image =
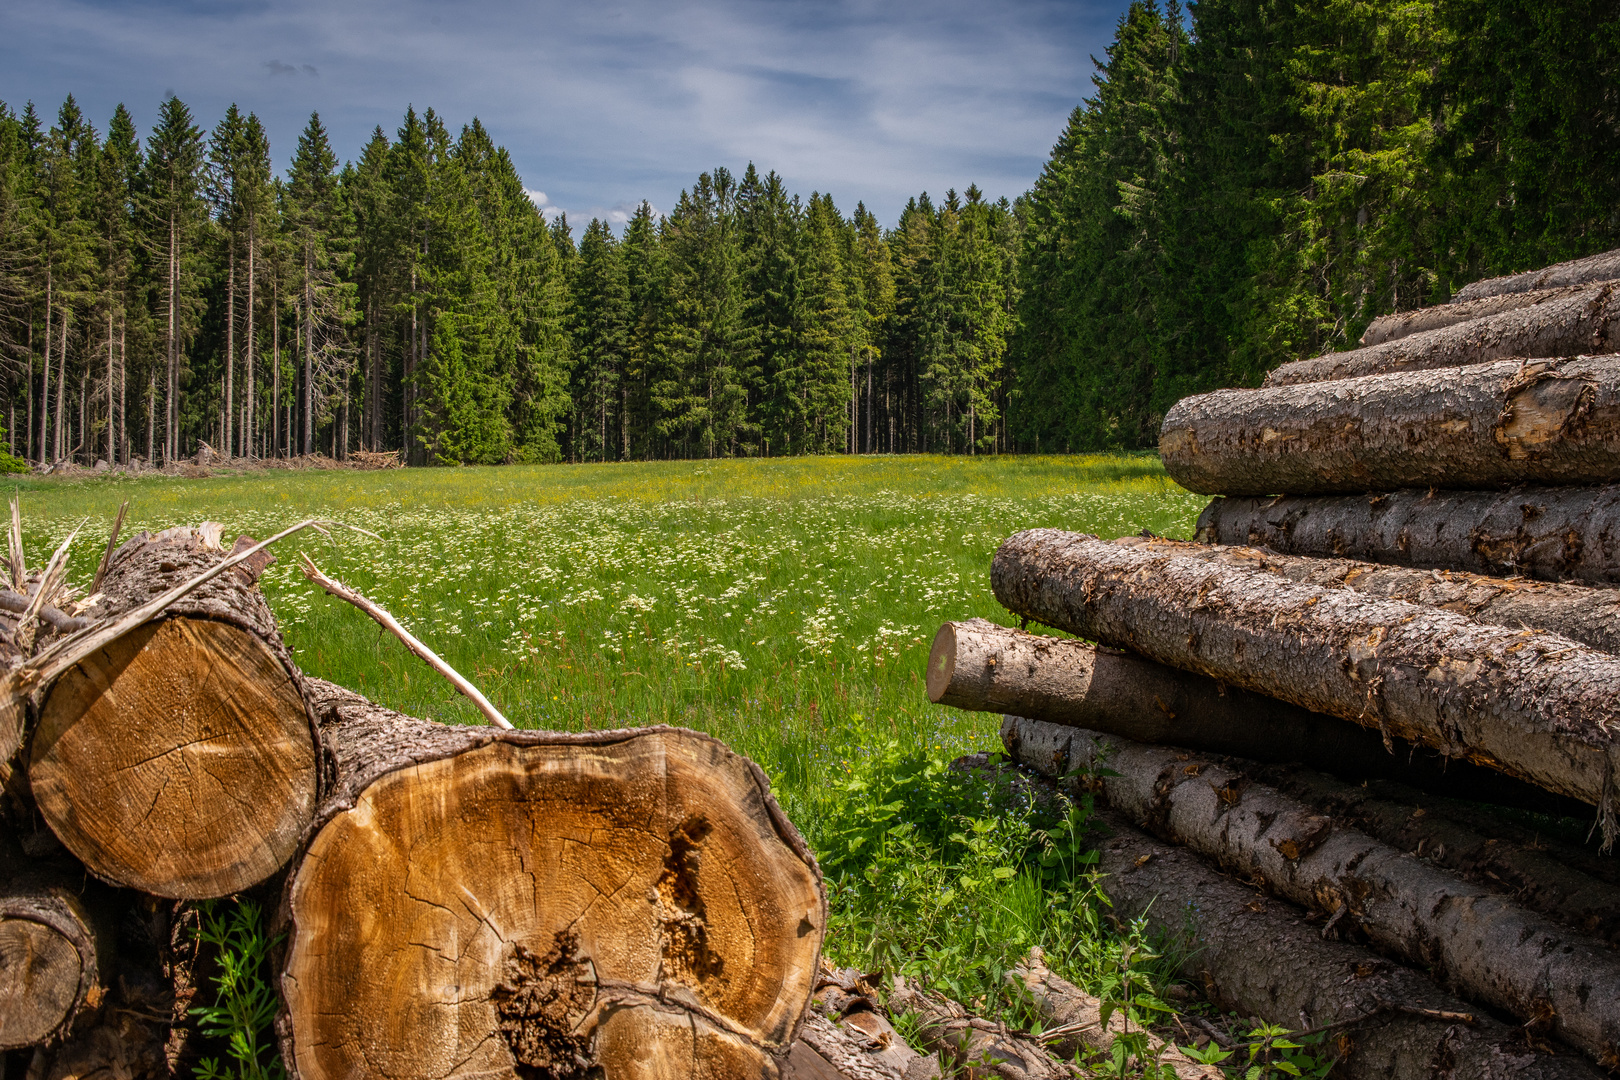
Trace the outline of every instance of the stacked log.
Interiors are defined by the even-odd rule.
[[[443,725],[399,715],[297,670],[256,583],[268,558],[249,537],[225,552],[217,525],[139,535],[108,553],[86,600],[62,581],[66,545],[41,575],[21,567],[20,525],[14,532],[10,598],[0,600],[0,645],[5,646],[0,807],[0,1055],[21,1050],[31,1075],[164,1076],[189,1071],[208,1046],[189,1013],[209,975],[190,933],[196,900],[248,892],[274,908],[276,1028],[289,1077],[484,1075],[659,1077],[791,1077],[807,1057],[797,1040],[816,981],[827,908],[818,865],[753,764],[702,733],[664,727],[576,735]]]
[[[1112,835],[1101,851],[1102,885],[1118,914],[1139,916],[1183,947],[1186,973],[1220,1006],[1332,1037],[1344,1076],[1585,1076],[1620,1067],[1619,869],[1607,853],[1620,833],[1620,590],[1620,341],[1610,340],[1620,298],[1620,251],[1468,288],[1450,304],[1375,322],[1359,349],[1282,366],[1257,390],[1223,390],[1183,400],[1166,413],[1159,449],[1169,474],[1188,489],[1215,496],[1190,543],[1145,535],[1112,541],[1043,528],[1003,542],[990,569],[994,595],[1012,614],[1074,639],[969,621],[940,628],[926,684],[934,702],[1004,714],[1002,742],[1012,762],[1093,796]],[[1507,807],[1535,808],[1598,840],[1599,849],[1544,835]]]

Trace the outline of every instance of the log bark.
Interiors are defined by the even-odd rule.
[[[1150,931],[1165,935],[1184,957],[1182,975],[1203,986],[1217,1006],[1301,1031],[1337,1023],[1331,1047],[1342,1055],[1335,1074],[1351,1080],[1433,1080],[1437,1077],[1477,1080],[1550,1080],[1557,1078],[1591,1080],[1603,1074],[1572,1051],[1558,1054],[1534,1047],[1524,1031],[1481,1015],[1416,972],[1351,943],[1327,940],[1293,906],[1268,898],[1223,875],[1186,850],[1154,840],[1134,828],[1124,817],[1106,811],[1101,817],[1114,834],[1099,845],[1099,884],[1120,919],[1143,917]],[[1473,1024],[1444,1018],[1448,1015],[1473,1014]]]
[[[1620,279],[1620,249],[1552,265],[1545,268],[1473,282],[1459,290],[1452,299],[1452,303],[1463,303],[1486,297],[1598,281]]]
[[[995,554],[991,576],[995,595],[1006,607],[1030,619],[1295,704],[1441,749],[1599,807],[1606,843],[1612,843],[1616,826],[1612,776],[1620,750],[1620,704],[1612,691],[1620,682],[1620,660],[1552,634],[1484,625],[1453,612],[1283,581],[1272,575],[1197,558],[1120,545],[1057,530],[1032,530],[1012,536]]]
[[[1086,1052],[1110,1055],[1114,1044],[1128,1030],[1124,1017],[1115,1010],[1104,1023],[1101,1001],[1058,976],[1045,966],[1043,953],[1037,948],[1009,973],[1009,978],[1032,1000],[1043,1020],[1043,1042],[1062,1058],[1071,1059],[1078,1053]],[[1166,1067],[1176,1080],[1224,1080],[1224,1074],[1216,1066],[1199,1064],[1157,1036],[1148,1034],[1148,1050],[1162,1072]]]
[[[1003,743],[1022,761],[1063,760],[1070,768],[1083,763],[1096,775],[1110,806],[1163,839],[1180,845],[1296,904],[1332,917],[1332,926],[1370,941],[1379,951],[1427,969],[1460,996],[1509,1013],[1588,1052],[1601,1063],[1620,1063],[1620,959],[1607,944],[1569,929],[1517,903],[1320,814],[1310,806],[1254,781],[1239,766],[1088,731],[1009,718],[1003,726]]]
[[[1070,639],[1035,635],[976,619],[941,625],[930,654],[926,688],[933,702],[970,710],[1012,714],[1107,732],[1141,742],[1158,743],[1276,763],[1305,762],[1358,784],[1376,778],[1396,779],[1431,792],[1559,815],[1589,814],[1584,804],[1550,794],[1539,787],[1402,740],[1389,748],[1379,731],[1226,685],[1208,676],[1171,667],[1126,652]]]
[[[97,927],[66,869],[28,858],[0,825],[0,1052],[32,1046],[64,1037],[80,1014],[99,1008],[106,993],[107,944],[98,945]]]
[[[1611,857],[1607,874],[1596,876],[1584,871],[1588,860],[1549,850],[1546,838],[1534,837],[1517,840],[1501,835],[1503,825],[1478,807],[1425,797],[1423,792],[1394,783],[1348,784],[1315,769],[1245,764],[1245,774],[1310,807],[1399,850],[1462,875],[1467,881],[1513,898],[1522,905],[1597,939],[1620,947],[1620,898]]]
[[[1594,291],[1594,285],[1580,284],[1518,293],[1503,294],[1466,301],[1458,301],[1378,317],[1371,323],[1357,343],[1362,346],[1374,346],[1401,339],[1411,335],[1539,305],[1545,302]]]
[[[1620,477],[1620,355],[1523,362],[1513,360],[1440,370],[1390,373],[1324,384],[1221,390],[1184,399],[1171,408],[1161,429],[1160,452],[1170,476],[1189,490],[1207,494],[1248,495],[1359,493],[1408,487],[1489,488],[1529,483],[1563,485],[1608,483]]]
[[[1598,487],[1524,488],[1503,492],[1458,492],[1406,489],[1372,496],[1342,497],[1221,498],[1211,502],[1198,519],[1196,539],[1208,543],[1262,546],[1284,554],[1349,558],[1387,564],[1499,576],[1518,575],[1548,581],[1574,581],[1591,585],[1620,586],[1620,484]]]
[[[1620,654],[1620,590],[1492,577],[1460,572],[1382,566],[1364,561],[1283,555],[1248,546],[1209,546],[1154,537],[1121,539],[1115,543],[1216,561],[1238,567],[1250,567],[1296,583],[1329,588],[1345,588],[1362,595],[1445,609],[1489,624],[1519,629],[1527,627],[1549,631],[1606,653]]]
[[[1038,1041],[1000,1025],[970,1015],[959,1003],[930,993],[900,976],[895,977],[889,997],[889,1008],[913,1014],[920,1043],[953,1064],[952,1076],[970,1080],[1064,1080],[1071,1076],[1070,1070],[1052,1057]]]
[[[289,1075],[302,1080],[363,1074],[394,1079],[486,1075],[614,1076],[628,1078],[777,1076],[811,997],[825,922],[825,903],[815,859],[776,806],[759,769],[706,735],[672,728],[573,734],[446,726],[400,716],[330,684],[309,681],[333,775],[304,852],[289,872],[279,921],[287,937],[278,1028]]]
[[[1552,294],[1540,293],[1541,302],[1428,329],[1378,344],[1281,364],[1267,375],[1263,386],[1274,387],[1347,379],[1371,375],[1456,367],[1510,358],[1549,357],[1610,353],[1620,349],[1620,322],[1611,325],[1620,314],[1620,291],[1612,282]],[[1431,320],[1452,312],[1461,313],[1470,308],[1504,304],[1504,300],[1495,298],[1466,305],[1452,305],[1426,310],[1438,313]]]
[[[941,1073],[936,1057],[921,1055],[906,1042],[878,1009],[876,988],[862,975],[852,970],[835,970],[823,965],[811,1010],[783,1070],[784,1080],[793,1080],[804,1072],[802,1065],[796,1068],[794,1059],[804,1047],[816,1053],[837,1075],[852,1080],[939,1080]]]
[[[40,813],[73,854],[102,879],[163,897],[200,900],[253,887],[287,864],[313,814],[317,784],[315,731],[301,692],[301,677],[255,584],[261,563],[225,571],[152,621],[80,660],[57,679],[45,699],[28,745],[28,776]],[[111,558],[93,616],[101,620],[124,613],[225,559],[214,529],[178,529],[133,537]]]

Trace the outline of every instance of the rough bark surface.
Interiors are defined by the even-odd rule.
[[[1365,560],[1378,563],[1499,576],[1518,575],[1548,581],[1575,581],[1593,585],[1620,585],[1620,484],[1599,487],[1525,488],[1502,492],[1458,492],[1408,489],[1370,496],[1342,497],[1223,498],[1214,500],[1198,518],[1197,540],[1209,543],[1263,546],[1279,553]]]
[[[1518,293],[1504,294],[1472,300],[1432,306],[1378,317],[1369,326],[1359,341],[1361,346],[1375,346],[1423,332],[1497,315],[1504,312],[1537,306],[1548,301],[1560,300],[1572,295],[1593,293],[1595,289],[1590,283]]]
[[[1268,573],[1160,551],[1122,546],[1079,534],[1043,529],[1019,533],[1001,545],[992,563],[992,585],[999,602],[1025,617],[1251,690],[1432,746],[1600,807],[1606,839],[1613,839],[1613,766],[1620,753],[1619,659],[1545,632],[1488,626],[1453,612],[1284,581]]]
[[[106,955],[98,952],[96,927],[64,872],[28,858],[0,826],[0,1051],[31,1046],[64,1035],[81,1012],[98,1008],[106,992],[102,972]]]
[[[598,1066],[609,1077],[775,1077],[810,1001],[826,909],[815,860],[773,801],[761,771],[708,736],[672,728],[573,734],[451,727],[393,714],[337,687],[309,680],[333,774],[305,852],[289,873],[281,918],[289,941],[281,982],[284,1006],[278,1025],[290,1074],[296,1077],[588,1076]]]
[[[1582,870],[1589,860],[1552,850],[1544,837],[1513,839],[1499,835],[1503,827],[1475,806],[1430,798],[1420,791],[1394,783],[1348,784],[1314,769],[1244,764],[1246,775],[1400,850],[1460,874],[1469,881],[1516,899],[1519,903],[1593,937],[1620,947],[1620,889],[1616,889],[1614,858],[1607,859],[1609,873],[1597,877]]]
[[[1605,1065],[1620,1064],[1620,956],[1602,942],[1566,928],[1516,902],[1320,814],[1313,807],[1254,781],[1239,767],[1161,747],[1143,745],[1090,731],[1009,719],[1003,726],[1003,743],[1029,764],[1055,759],[1093,769],[1111,807],[1162,838],[1194,850],[1277,895],[1332,917],[1336,929],[1364,937],[1382,952],[1428,969],[1461,996],[1505,1011],[1584,1050]]]
[[[1612,282],[1544,296],[1541,302],[1428,329],[1382,343],[1282,364],[1267,375],[1263,386],[1276,387],[1346,379],[1378,374],[1457,367],[1516,357],[1555,357],[1613,352],[1620,348],[1620,291]],[[1462,312],[1463,304],[1426,309],[1437,313]],[[1477,301],[1480,306],[1502,301]]]
[[[930,656],[926,690],[935,703],[1096,729],[1142,742],[1160,743],[1274,763],[1306,762],[1357,784],[1375,778],[1397,779],[1429,791],[1554,814],[1588,814],[1587,807],[1499,773],[1404,741],[1389,747],[1378,731],[1223,684],[1207,676],[1171,667],[1126,652],[1070,639],[1036,635],[978,619],[942,625]]]
[[[1009,977],[1033,1001],[1043,1020],[1044,1042],[1062,1058],[1067,1059],[1082,1051],[1109,1054],[1116,1040],[1127,1032],[1125,1018],[1115,1010],[1104,1023],[1101,1001],[1058,976],[1045,966],[1042,952],[1037,948],[1009,973]],[[1149,1035],[1147,1047],[1162,1069],[1167,1067],[1176,1080],[1225,1080],[1220,1068],[1191,1061],[1185,1055],[1156,1036]]]
[[[1071,1071],[1052,1057],[1039,1042],[999,1024],[971,1016],[960,1004],[933,994],[897,975],[889,996],[889,1008],[913,1014],[920,1043],[953,1064],[955,1070],[951,1075],[968,1080],[1067,1080]]]
[[[173,606],[163,616],[86,657],[59,678],[44,701],[28,746],[30,788],[41,813],[66,846],[100,878],[159,896],[195,899],[228,895],[264,880],[288,862],[313,814],[317,790],[315,733],[301,694],[301,677],[280,638],[273,618],[246,565],[222,574]],[[179,528],[134,537],[114,554],[102,583],[102,600],[91,612],[98,618],[118,615],[225,559],[216,531]]]
[[[1486,297],[1620,278],[1620,249],[1617,249],[1535,270],[1478,281],[1465,286],[1452,298],[1452,303],[1463,303]]]
[[[1222,875],[1190,852],[1155,840],[1136,830],[1121,815],[1103,814],[1114,835],[1099,845],[1100,884],[1121,919],[1143,915],[1151,929],[1167,935],[1184,948],[1183,975],[1203,985],[1218,1006],[1299,1030],[1340,1023],[1334,1047],[1344,1055],[1335,1073],[1351,1080],[1549,1080],[1556,1077],[1589,1080],[1604,1074],[1573,1052],[1556,1054],[1533,1048],[1523,1031],[1482,1016],[1414,971],[1348,942],[1328,940],[1291,905],[1270,899]],[[1436,1018],[1456,1013],[1476,1013],[1473,1025]],[[1429,1016],[1389,1008],[1390,1004],[1431,1011]]]
[[[1160,431],[1160,452],[1169,475],[1189,490],[1207,494],[1250,495],[1360,493],[1408,487],[1489,488],[1531,483],[1560,485],[1601,484],[1620,478],[1620,356],[1580,357],[1559,360],[1505,361],[1428,371],[1398,372],[1328,383],[1216,391],[1183,399],[1171,408]]]
[[[1135,546],[1261,570],[1296,583],[1332,588],[1346,588],[1369,597],[1396,600],[1454,611],[1481,622],[1518,629],[1529,627],[1552,632],[1609,654],[1620,654],[1620,590],[1492,577],[1459,572],[1383,566],[1359,560],[1328,559],[1283,555],[1248,546],[1211,546],[1159,538],[1130,538],[1115,541],[1124,546]]]
[[[839,1074],[855,1080],[939,1080],[941,1073],[936,1057],[920,1054],[905,1041],[877,1008],[877,990],[869,977],[850,969],[836,970],[823,966],[811,1011],[795,1045],[808,1044],[825,1060],[835,1066]],[[784,1068],[784,1077],[791,1080],[791,1070]]]

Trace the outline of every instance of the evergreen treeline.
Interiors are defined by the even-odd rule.
[[[391,139],[380,129],[345,165],[313,115],[285,176],[274,176],[263,125],[234,107],[208,132],[171,96],[143,139],[123,106],[100,133],[69,98],[53,122],[0,105],[0,386],[11,448],[31,460],[175,461],[206,443],[237,456],[404,449],[411,463],[592,460],[843,452],[1074,450],[1153,446],[1161,414],[1180,396],[1219,386],[1253,384],[1276,363],[1351,345],[1375,315],[1445,300],[1459,284],[1620,246],[1620,8],[1597,0],[1203,0],[1189,8],[1136,0],[1032,191],[1013,204],[967,192],[912,199],[889,230],[863,205],[846,218],[828,195],[790,196],[776,174],[706,172],[663,217],[644,204],[620,234],[594,220],[576,241],[564,217],[548,223],[527,197],[509,156],[477,121],[453,134],[436,113],[409,111]]]
[[[1001,372],[1013,315],[1019,230],[1014,208],[969,189],[936,205],[924,193],[887,234],[863,205],[846,218],[828,195],[790,196],[777,175],[704,173],[666,217],[643,205],[621,235],[593,220],[576,243],[565,217],[548,224],[529,199],[508,155],[476,120],[454,136],[436,113],[409,111],[391,140],[379,127],[354,161],[341,165],[318,116],[312,116],[285,177],[273,176],[263,125],[234,107],[208,132],[171,96],[143,143],[122,105],[101,134],[69,98],[49,127],[29,104],[19,115],[0,106],[0,372],[12,451],[34,461],[173,462],[207,443],[227,455],[274,456],[404,448],[411,463],[473,463],[917,450],[983,452],[1007,447]]]
[[[1463,283],[1620,247],[1620,6],[1609,0],[1200,0],[1188,9],[1142,0],[1129,7],[1095,78],[1096,94],[1075,112],[1023,208],[1026,225],[1020,272],[1023,289],[1010,365],[1016,369],[1013,445],[1054,449],[1154,445],[1164,410],[1187,393],[1256,382],[1279,362],[1352,346],[1375,316],[1446,300]]]

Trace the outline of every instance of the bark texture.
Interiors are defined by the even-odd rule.
[[[795,1045],[808,1044],[842,1075],[854,1080],[939,1080],[941,1073],[936,1056],[920,1054],[905,1041],[878,1009],[877,990],[870,977],[849,969],[836,970],[823,966],[810,1013]],[[791,1080],[791,1070],[784,1068],[784,1077]]]
[[[1512,897],[1525,906],[1595,938],[1620,947],[1620,888],[1616,888],[1614,859],[1607,859],[1607,873],[1591,874],[1586,869],[1594,860],[1577,853],[1552,850],[1545,836],[1511,837],[1525,830],[1508,828],[1475,805],[1430,798],[1411,788],[1391,783],[1347,784],[1315,769],[1244,764],[1244,773],[1319,812],[1409,854],[1458,873],[1472,883]]]
[[[1612,282],[1543,297],[1542,302],[1410,334],[1391,341],[1282,364],[1267,375],[1263,386],[1275,387],[1346,379],[1378,374],[1457,367],[1516,357],[1554,357],[1615,352],[1620,346],[1620,291]],[[1449,305],[1428,311],[1447,313],[1475,305]],[[1501,301],[1489,300],[1476,303],[1484,305]]]
[[[1579,294],[1588,294],[1596,291],[1592,285],[1582,284],[1517,293],[1501,294],[1469,301],[1460,301],[1381,316],[1373,320],[1359,341],[1361,346],[1374,346],[1401,339],[1411,335],[1535,306]]]
[[[1067,1080],[1071,1071],[1052,1057],[1039,1042],[999,1024],[971,1016],[960,1004],[928,992],[897,975],[888,998],[890,1009],[911,1013],[916,1021],[919,1041],[930,1050],[941,1055],[955,1067],[952,1076],[972,1080]]]
[[[1124,538],[1115,543],[1212,560],[1239,567],[1251,567],[1299,584],[1346,589],[1371,597],[1396,600],[1454,611],[1484,623],[1519,629],[1528,627],[1549,631],[1607,653],[1620,655],[1620,590],[1492,577],[1460,572],[1382,566],[1364,561],[1283,555],[1248,546],[1211,546],[1159,538]]]
[[[453,727],[402,717],[329,684],[309,680],[333,774],[305,852],[289,873],[281,915],[289,943],[280,983],[285,1007],[277,1023],[290,1075],[305,1080],[363,1074],[393,1078],[538,1075],[643,1078],[776,1076],[811,999],[826,906],[816,861],[776,806],[759,768],[705,735],[672,728],[573,734]]]
[[[1214,500],[1198,519],[1197,540],[1208,543],[1261,546],[1286,554],[1357,559],[1378,563],[1499,576],[1518,575],[1548,581],[1574,581],[1592,585],[1620,585],[1620,484],[1598,487],[1524,488],[1503,492],[1459,492],[1407,489],[1369,496],[1341,497],[1222,498]]]
[[[1453,612],[1284,581],[1273,575],[1206,559],[1115,544],[1059,530],[1032,530],[1012,536],[996,553],[990,576],[997,600],[1025,617],[1254,691],[1444,750],[1599,807],[1606,840],[1614,833],[1612,776],[1620,748],[1620,703],[1612,689],[1620,684],[1620,659],[1549,633],[1485,625]]]
[[[1296,907],[1266,897],[1222,875],[1187,850],[1159,842],[1134,829],[1122,816],[1103,814],[1114,835],[1099,845],[1100,884],[1120,918],[1145,917],[1150,929],[1164,934],[1184,949],[1183,975],[1201,984],[1218,1006],[1299,1030],[1340,1023],[1334,1047],[1344,1055],[1335,1073],[1351,1080],[1535,1080],[1594,1078],[1604,1074],[1573,1052],[1557,1054],[1533,1048],[1524,1031],[1479,1014],[1414,971],[1348,942],[1325,940]],[[1438,1016],[1474,1012],[1472,1025]],[[1390,1005],[1429,1010],[1430,1016],[1394,1008]]]
[[[1009,977],[1033,1001],[1043,1020],[1044,1042],[1063,1059],[1072,1059],[1075,1054],[1086,1051],[1109,1055],[1117,1038],[1126,1033],[1125,1018],[1116,1011],[1104,1023],[1101,1001],[1058,976],[1046,967],[1041,950],[1037,948],[1009,973]],[[1167,1067],[1176,1080],[1225,1080],[1220,1068],[1191,1061],[1185,1055],[1156,1036],[1148,1035],[1149,1050],[1161,1068]]]
[[[926,683],[931,700],[959,708],[1016,715],[1099,730],[1143,742],[1161,743],[1275,763],[1306,762],[1357,784],[1375,778],[1397,779],[1429,791],[1554,814],[1588,814],[1585,806],[1507,776],[1402,740],[1391,749],[1378,731],[1223,684],[1207,676],[1171,667],[1126,652],[1070,639],[1036,635],[979,620],[944,624],[935,638]]]
[[[257,573],[246,564],[221,574],[141,628],[83,658],[54,682],[30,738],[28,776],[39,811],[62,841],[95,875],[164,898],[198,899],[231,894],[263,881],[288,862],[313,814],[317,790],[315,731],[302,696],[301,679],[256,583]],[[116,617],[223,560],[216,528],[180,528],[133,537],[110,560],[94,617]]]
[[[1463,287],[1452,299],[1452,303],[1463,303],[1489,296],[1517,293],[1568,285],[1616,279],[1620,279],[1620,248],[1535,270],[1478,281]]]
[[[1620,478],[1620,355],[1553,360],[1505,361],[1426,371],[1398,372],[1320,384],[1221,390],[1183,399],[1170,409],[1161,429],[1160,452],[1169,475],[1189,490],[1207,494],[1250,495],[1357,493],[1418,486],[1470,489],[1529,483],[1562,485],[1601,484]]]
[[[1607,944],[1566,928],[1520,904],[1333,820],[1251,778],[1235,765],[1087,731],[1008,718],[1003,727],[1003,743],[1029,764],[1060,758],[1071,767],[1085,762],[1096,774],[1110,806],[1162,838],[1195,851],[1277,895],[1332,917],[1334,928],[1365,938],[1382,952],[1428,969],[1461,996],[1501,1009],[1584,1050],[1605,1065],[1620,1064],[1620,958]]]

